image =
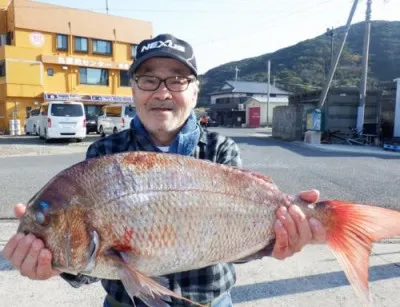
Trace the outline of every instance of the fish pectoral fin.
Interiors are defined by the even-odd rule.
[[[164,307],[171,306],[166,302],[171,301],[170,297],[174,297],[190,303],[196,306],[205,307],[205,306],[194,302],[179,295],[167,288],[169,283],[168,279],[160,277],[152,278],[138,271],[136,267],[126,262],[125,259],[130,258],[123,252],[119,252],[120,257],[114,256],[113,257],[115,261],[119,262],[120,266],[120,277],[125,289],[133,301],[133,297],[137,297],[150,307]]]

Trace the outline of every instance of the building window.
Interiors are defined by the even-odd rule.
[[[138,45],[136,44],[132,44],[131,47],[131,57],[134,58],[135,58]]]
[[[7,38],[6,34],[0,34],[0,46],[3,46],[7,44]]]
[[[6,43],[7,45],[11,45],[14,37],[14,35],[12,31],[8,31],[10,32],[7,32],[6,39]]]
[[[120,70],[120,87],[128,87],[130,86],[130,82],[129,78],[128,71]]]
[[[0,61],[0,77],[4,77],[6,73],[5,62],[6,61]]]
[[[67,35],[59,34],[57,34],[57,38],[56,47],[57,50],[68,50],[68,39]]]
[[[111,43],[110,41],[98,40],[93,39],[93,53],[100,54],[112,55],[112,48]]]
[[[74,47],[75,52],[87,53],[88,51],[88,39],[83,37],[75,37],[74,40]]]
[[[47,75],[50,76],[54,76],[54,70],[52,68],[48,68],[50,69],[47,69]]]
[[[109,82],[109,74],[108,70],[104,69],[88,68],[80,68],[79,72],[80,74],[80,83],[82,84],[97,85],[104,85],[108,86]]]

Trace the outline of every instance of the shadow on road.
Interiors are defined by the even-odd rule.
[[[349,285],[349,282],[343,272],[334,272],[330,273],[325,273],[302,277],[287,279],[283,279],[269,282],[240,286],[235,287],[232,291],[232,295],[234,303],[238,303],[275,297],[326,289],[340,287]],[[385,265],[374,266],[369,269],[370,274],[369,281],[377,281],[400,277],[400,267],[396,266],[396,264],[387,264]]]
[[[382,159],[400,159],[400,154],[396,155],[386,155],[382,149],[382,155],[378,152],[374,153],[362,151],[363,148],[361,146],[359,152],[335,151],[329,149],[330,144],[326,144],[326,150],[324,149],[313,147],[307,147],[307,145],[300,145],[302,144],[277,139],[270,137],[262,136],[258,137],[254,136],[249,137],[239,136],[234,136],[230,137],[239,145],[243,144],[255,146],[272,147],[280,147],[293,152],[299,155],[307,157],[374,157]]]
[[[0,145],[27,145],[50,146],[67,146],[71,144],[77,144],[76,140],[72,139],[59,139],[51,140],[47,143],[43,140],[36,136],[28,136],[22,135],[24,136],[18,136],[10,137],[12,136],[4,137],[0,137]],[[85,143],[90,143],[97,140],[101,137],[93,133],[93,135],[89,135],[82,141]]]

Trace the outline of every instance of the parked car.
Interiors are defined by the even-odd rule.
[[[111,104],[103,107],[98,117],[97,130],[103,137],[108,134],[116,133],[123,130],[128,129],[132,120],[136,114],[136,109],[134,105],[130,104]]]
[[[99,133],[97,129],[98,116],[93,114],[86,114],[86,134],[88,134],[92,132]]]
[[[51,139],[59,139],[64,138],[75,139],[78,141],[82,141],[86,136],[86,118],[83,104],[80,102],[58,101],[45,102],[40,108],[39,123],[38,133],[40,138],[44,139],[47,141]]]
[[[37,135],[38,135],[39,120],[40,110],[38,107],[37,109],[33,109],[28,112],[25,122],[25,127],[24,125],[25,133],[28,135],[32,135],[30,134]]]

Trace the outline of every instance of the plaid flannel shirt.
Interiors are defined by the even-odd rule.
[[[233,287],[236,281],[236,276],[234,267],[232,263],[222,263],[215,265],[200,269],[167,275],[170,289],[176,293],[193,301],[205,304],[210,302]],[[201,135],[197,146],[192,155],[195,158],[208,160],[217,163],[229,165],[237,167],[241,167],[241,160],[238,147],[235,142],[231,139],[214,132],[209,132],[201,129]],[[132,128],[116,134],[111,135],[92,144],[87,151],[87,158],[91,158],[108,154],[130,151],[158,151],[160,150]],[[107,293],[116,300],[129,306],[134,306],[121,281],[117,280],[110,280],[102,279],[102,284]],[[84,284],[88,284],[99,280],[99,279],[83,275],[72,275],[64,273],[60,275],[73,286],[78,287]],[[188,304],[182,301],[172,298],[171,306],[187,306]],[[135,303],[137,307],[145,305],[135,297]]]

